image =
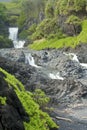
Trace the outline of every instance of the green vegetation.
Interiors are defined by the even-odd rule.
[[[64,0],[60,1],[62,0],[57,0],[56,8],[55,13],[56,15],[61,14],[67,15],[68,14],[72,13],[76,13],[80,11],[86,11],[87,1],[85,0]]]
[[[1,35],[0,36],[0,48],[6,48],[13,47],[13,44],[11,40],[6,37],[5,37]]]
[[[1,97],[0,95],[0,104],[5,105],[6,103],[6,97]]]
[[[32,34],[31,38],[34,40],[45,38],[49,38],[49,40],[52,36],[53,37],[57,36],[59,38],[63,37],[62,31],[61,30],[58,25],[57,20],[56,18],[52,19],[50,18],[48,19],[44,19],[37,27],[35,33]]]
[[[45,108],[47,105],[50,99],[50,98],[46,96],[44,92],[40,89],[36,89],[34,93],[33,92],[33,97],[34,101],[40,105],[40,108],[45,109]]]
[[[14,15],[17,14],[15,15],[20,14],[21,9],[19,8],[21,8],[21,4],[16,2],[2,2],[0,3],[4,4],[7,9],[6,13],[8,14],[12,14]]]
[[[56,38],[48,40],[44,39],[39,41],[38,40],[34,42],[34,43],[29,46],[31,48],[37,50],[39,50],[47,48],[56,48],[69,47],[73,47],[73,48],[77,45],[83,43],[87,43],[87,20],[84,20],[81,25],[82,25],[82,30],[80,34],[78,36],[70,37],[63,38],[58,40],[58,38]]]
[[[86,23],[87,5],[87,0],[43,0],[12,0],[12,2],[7,2],[9,3],[1,2],[4,3],[7,9],[8,10],[4,13],[5,15],[7,11],[8,17],[8,21],[12,26],[14,25],[19,27],[19,38],[23,39],[27,39],[31,44],[33,41],[33,44],[29,46],[30,48],[40,50],[40,49],[51,48],[71,47],[74,47],[80,43],[86,43],[86,30],[84,30],[84,25],[87,29]],[[71,31],[71,32],[68,31],[72,30]],[[85,35],[82,34],[85,33]],[[67,27],[68,29],[65,28]]]
[[[30,122],[29,123],[25,122],[24,121],[25,130],[49,130],[51,128],[58,128],[58,127],[52,120],[47,113],[41,111],[38,104],[32,99],[35,97],[35,94],[33,98],[33,94],[25,90],[25,89],[21,82],[16,79],[15,77],[10,74],[9,74],[4,70],[0,68],[0,72],[1,72],[6,75],[5,79],[9,86],[9,87],[13,87],[15,92],[16,92],[16,93],[22,104],[25,110],[28,114],[30,118]],[[42,93],[41,95],[43,95]]]
[[[4,4],[0,3],[0,35],[2,35],[6,36],[7,32],[6,27],[7,22],[8,23],[7,19],[6,10],[6,6],[5,8]]]

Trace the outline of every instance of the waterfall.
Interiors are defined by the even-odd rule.
[[[37,68],[41,68],[41,67],[36,65],[35,62],[34,58],[32,57],[31,53],[24,53],[25,57],[25,63],[28,64]]]
[[[18,27],[13,27],[9,28],[9,40],[10,38],[13,42],[14,48],[23,48],[23,47],[25,43],[25,41],[19,41],[17,37],[18,35]]]
[[[51,79],[55,79],[64,80],[64,78],[60,76],[59,71],[57,74],[49,73],[49,76]]]
[[[72,56],[72,60],[78,62],[79,62],[79,61],[76,54],[72,53],[68,53]]]
[[[63,52],[64,55],[69,56],[70,59],[74,61],[79,62],[78,58],[76,54],[72,53],[66,54],[68,53]]]
[[[85,63],[80,63],[80,65],[86,68],[87,68],[87,64]]]
[[[70,59],[77,62],[82,66],[86,68],[87,68],[87,64],[85,63],[80,63],[76,54],[72,53],[67,54],[67,53],[64,52],[63,54],[65,54],[65,55],[70,57]]]

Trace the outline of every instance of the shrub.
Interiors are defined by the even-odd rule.
[[[56,18],[52,19],[48,18],[50,19],[45,19],[37,26],[36,31],[34,34],[33,32],[32,39],[35,40],[43,38],[47,38],[50,37],[51,34],[58,34],[60,31],[62,35],[62,32],[59,27],[58,24],[57,19]]]
[[[31,25],[28,30],[28,34],[30,35],[36,31],[36,29],[37,25],[35,23]]]
[[[23,31],[19,33],[19,38],[22,39],[27,39],[28,35],[28,31],[27,30],[23,30]]]
[[[86,9],[87,1],[85,0],[61,0],[63,1],[59,0],[56,5],[55,15],[56,13],[56,15],[61,14],[65,14],[63,15],[68,14],[71,12],[76,12],[84,10],[86,11]]]
[[[12,16],[14,15],[8,17],[10,18],[8,19],[11,26],[17,26],[18,16]]]
[[[0,36],[0,48],[8,48],[13,47],[13,44],[11,40],[1,35]]]
[[[45,93],[40,89],[36,89],[34,93],[33,94],[33,98],[35,102],[39,104],[41,109],[44,109],[47,105],[50,99],[49,100],[49,96],[48,98]]]
[[[48,0],[48,1],[45,8],[45,14],[46,18],[51,18],[55,15],[54,14],[53,2]]]
[[[74,15],[71,15],[67,18],[66,23],[72,25],[75,33],[75,35],[79,32],[80,34],[81,28],[81,21],[78,17]],[[77,32],[78,27],[79,29]]]

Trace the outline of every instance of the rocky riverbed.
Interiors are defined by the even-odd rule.
[[[60,125],[61,126],[59,130],[86,130],[87,128],[87,114],[86,112],[87,108],[86,103],[87,105],[86,99],[87,101],[87,65],[86,67],[87,59],[87,55],[86,48],[87,45],[79,45],[78,47],[74,49],[66,48],[59,50],[54,49],[38,51],[29,50],[25,48],[23,49],[1,49],[0,52],[0,67],[1,67],[17,77],[25,86],[27,90],[32,91],[36,88],[40,88],[45,91],[47,95],[51,98],[50,104],[55,108],[54,110],[57,116],[61,116],[65,118],[68,118],[73,121],[70,122],[62,119],[56,120]],[[81,66],[83,65],[80,63],[85,63],[85,66]]]

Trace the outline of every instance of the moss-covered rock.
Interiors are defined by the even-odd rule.
[[[29,92],[25,90],[25,89],[21,82],[19,81],[13,76],[9,74],[4,70],[0,68],[0,76],[3,80],[1,82],[1,87],[4,89],[0,89],[0,93],[3,100],[6,96],[6,104],[3,106],[1,106],[3,113],[2,114],[3,118],[4,117],[3,121],[5,118],[7,121],[7,122],[5,125],[4,122],[3,123],[4,128],[8,128],[6,125],[8,123],[9,124],[9,119],[8,121],[7,118],[7,117],[12,120],[12,122],[9,126],[9,129],[10,130],[10,129],[15,127],[15,130],[19,129],[24,130],[24,129],[26,130],[50,130],[52,128],[58,129],[58,127],[52,120],[47,113],[41,111],[38,104],[33,100],[32,93]],[[7,109],[10,114],[6,116],[7,111],[4,111]],[[15,121],[14,121],[13,117],[15,115]],[[17,118],[19,122],[19,124],[17,124],[17,123]],[[11,114],[14,109],[13,115]],[[11,110],[12,107],[12,112]],[[16,116],[15,114],[14,113],[16,113]],[[4,88],[5,86],[5,90]],[[23,121],[23,125],[22,123]],[[24,124],[24,128],[23,127]],[[0,104],[1,105],[1,102]],[[0,119],[1,120],[3,119]]]

